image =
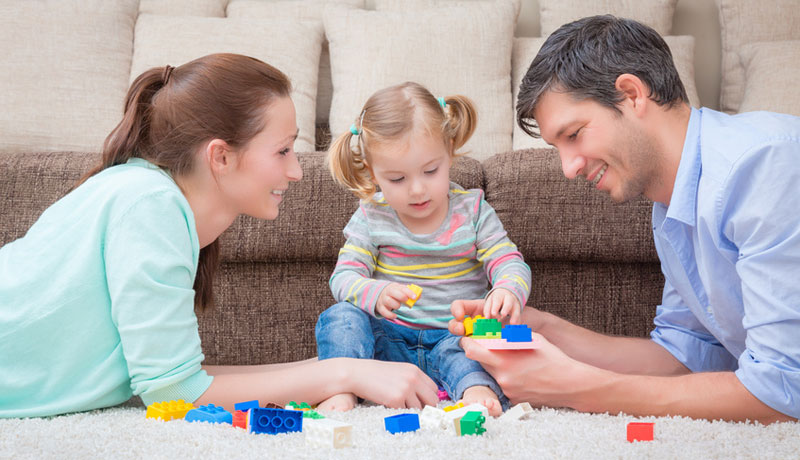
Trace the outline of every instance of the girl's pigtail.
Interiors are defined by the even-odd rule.
[[[449,96],[445,98],[446,105],[445,112],[446,114],[443,129],[444,138],[452,140],[453,144],[453,152],[457,152],[468,141],[475,131],[477,124],[477,112],[474,105],[470,99],[459,95]]]
[[[354,136],[351,131],[347,131],[339,136],[330,146],[327,155],[327,165],[335,181],[349,190],[361,199],[370,199],[377,189],[371,179],[371,175],[360,147],[352,150],[351,143]]]

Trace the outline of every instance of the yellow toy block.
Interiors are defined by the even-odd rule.
[[[474,326],[475,322],[479,319],[486,319],[481,315],[477,315],[473,318],[468,316],[464,318],[463,323],[465,330],[465,336],[469,336],[473,334]]]
[[[413,291],[415,295],[415,297],[407,299],[405,303],[409,306],[407,307],[412,307],[415,303],[420,297],[422,292],[422,288],[421,287],[414,284],[408,284],[407,287]]]
[[[459,402],[459,403],[449,406],[443,408],[443,409],[445,412],[449,412],[464,407],[463,403]]]
[[[175,419],[183,419],[188,411],[194,409],[193,403],[186,403],[183,399],[176,401],[172,400],[168,402],[159,402],[148,405],[146,413],[146,418],[160,419],[165,421],[169,421]]]

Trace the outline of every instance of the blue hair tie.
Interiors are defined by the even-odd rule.
[[[439,104],[442,108],[445,108],[446,106],[447,105],[444,97],[437,97],[437,100]]]
[[[355,136],[358,136],[360,133],[355,124],[352,124],[350,128],[350,132]]]

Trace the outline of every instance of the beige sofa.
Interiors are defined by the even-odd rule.
[[[0,4],[0,43],[4,44],[0,86],[0,237],[0,245],[22,236],[41,211],[65,193],[97,159],[103,139],[121,117],[123,98],[131,79],[150,66],[177,65],[204,54],[225,51],[254,55],[284,70],[293,79],[300,134],[297,147],[305,178],[290,188],[278,220],[268,222],[242,217],[222,236],[222,264],[216,284],[217,307],[198,315],[207,363],[244,364],[287,361],[315,356],[313,328],[317,315],[334,301],[326,283],[343,240],[341,231],[357,204],[355,198],[335,185],[324,167],[322,150],[331,136],[348,127],[364,100],[375,89],[404,80],[418,80],[437,94],[466,94],[476,101],[480,118],[478,130],[452,175],[463,187],[481,187],[534,272],[530,305],[553,312],[600,332],[646,336],[664,283],[651,238],[650,203],[642,199],[618,206],[584,182],[564,180],[556,152],[525,136],[513,124],[515,88],[543,39],[513,36],[520,2],[508,0],[461,1],[455,0],[329,0],[264,1],[254,0],[59,0],[32,2],[20,0]],[[798,10],[780,0],[768,11],[745,0],[719,0],[723,50],[722,102],[729,111],[787,103],[786,97],[771,102],[763,93],[777,76],[762,70],[785,54],[797,53],[800,31],[780,25],[800,22]],[[694,105],[699,105],[693,77],[693,37],[671,37],[671,22],[677,0],[647,0],[626,11],[623,1],[539,1],[541,29],[546,34],[565,21],[605,11],[644,20],[666,36]],[[737,28],[752,15],[758,19],[754,38],[744,37]]]

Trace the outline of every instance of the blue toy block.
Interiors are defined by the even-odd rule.
[[[247,421],[247,431],[253,433],[259,433],[274,434],[290,432],[298,432],[302,431],[302,424],[303,412],[294,410],[259,408],[251,408],[248,414]]]
[[[501,335],[502,338],[509,342],[528,342],[532,341],[532,332],[531,328],[526,325],[507,325],[502,328]]]
[[[385,429],[393,434],[401,432],[417,431],[420,427],[420,423],[418,414],[412,413],[405,413],[384,418],[385,424]]]
[[[240,411],[245,411],[245,412],[252,408],[259,408],[259,401],[257,400],[253,400],[251,401],[247,401],[243,402],[235,403],[234,410],[237,411],[242,410]]]
[[[185,419],[190,422],[200,421],[204,421],[212,423],[225,423],[232,424],[233,415],[221,406],[216,406],[213,404],[209,404],[191,410],[186,414]]]

